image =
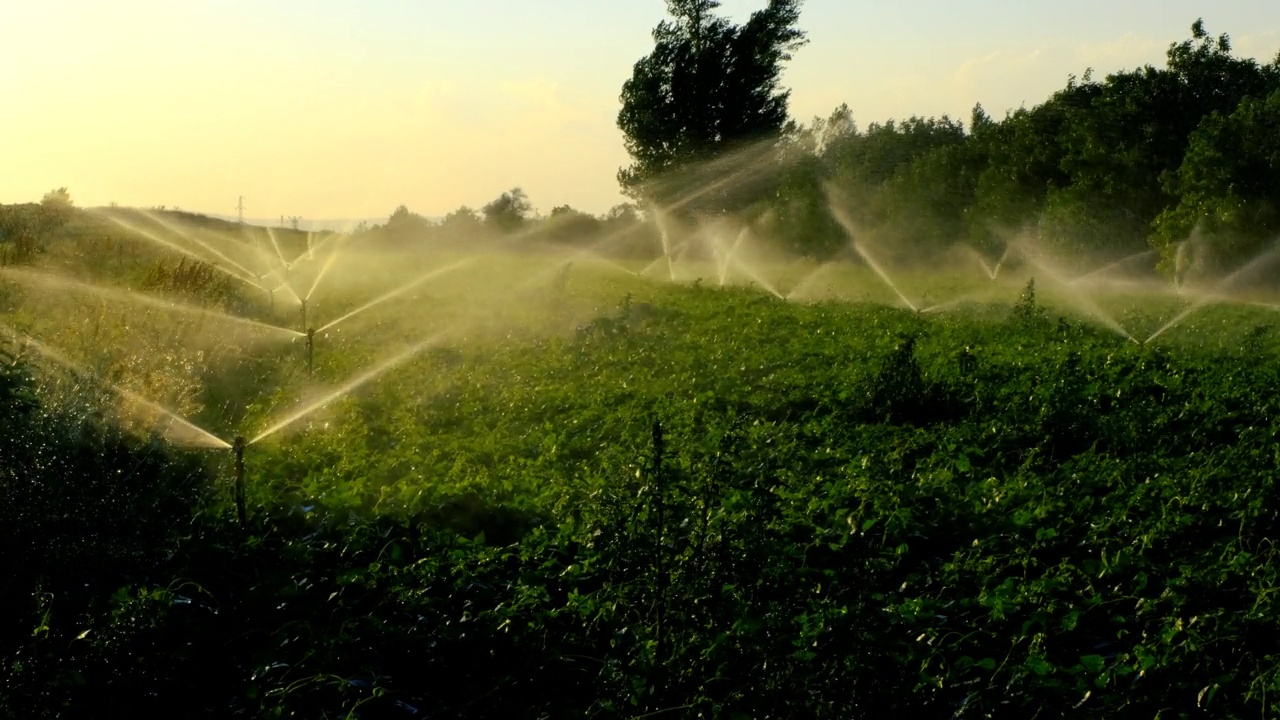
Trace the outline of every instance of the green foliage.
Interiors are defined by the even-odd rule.
[[[143,283],[144,288],[165,293],[187,296],[208,303],[220,305],[232,298],[234,293],[230,278],[216,270],[212,265],[198,260],[189,260],[185,257],[180,259],[175,263],[162,260],[156,263]]]
[[[64,187],[46,193],[39,204],[32,204],[0,206],[0,264],[32,262],[37,253],[45,250],[49,239],[60,231],[74,216],[75,210],[69,194]]]
[[[842,246],[827,203],[834,194],[852,222],[892,252],[935,252],[962,240],[997,255],[1018,235],[1034,237],[1041,247],[1060,255],[1118,258],[1154,246],[1172,255],[1177,244],[1193,236],[1205,270],[1218,273],[1261,249],[1261,239],[1275,234],[1278,182],[1273,178],[1274,94],[1280,91],[1280,61],[1265,65],[1233,56],[1228,36],[1211,37],[1197,21],[1191,39],[1169,45],[1166,68],[1147,66],[1094,79],[1090,70],[1039,105],[1016,110],[997,122],[976,106],[968,129],[946,117],[872,123],[860,132],[845,105],[805,127],[788,126],[781,143],[776,182],[756,191],[760,207],[781,247],[822,258]],[[665,87],[655,80],[652,93]]]
[[[420,215],[411,211],[404,205],[400,205],[389,217],[387,222],[383,227],[383,233],[396,237],[406,237],[421,236],[428,227],[428,221]]]
[[[1185,156],[1176,171],[1164,175],[1166,192],[1180,199],[1177,205],[1166,209],[1156,220],[1153,241],[1171,260],[1176,243],[1195,236],[1192,247],[1202,270],[1219,270],[1231,268],[1256,253],[1272,240],[1280,226],[1280,213],[1276,209],[1277,189],[1280,185],[1280,89],[1263,98],[1246,97],[1230,114],[1215,113],[1204,118],[1191,136]]]
[[[747,143],[777,135],[786,124],[789,92],[778,87],[783,64],[806,40],[798,27],[800,0],[769,0],[765,8],[754,12],[743,25],[735,25],[714,12],[721,4],[715,0],[668,0],[667,7],[670,18],[653,29],[654,50],[635,64],[631,78],[623,84],[618,124],[633,165],[619,171],[618,179],[627,194],[666,205],[672,197],[654,197],[653,180]]]
[[[0,713],[11,717],[136,716],[804,717],[1266,716],[1274,711],[1277,619],[1277,347],[1268,308],[1204,307],[1195,344],[1164,335],[1145,346],[1047,311],[1057,288],[1028,282],[1014,308],[979,306],[949,317],[866,305],[798,304],[732,288],[629,286],[622,272],[603,280],[580,272],[583,262],[548,271],[555,330],[544,334],[509,322],[500,333],[424,355],[247,450],[249,527],[236,528],[225,491],[210,484],[228,458],[186,455],[125,435],[106,395],[88,382],[53,383],[7,350],[0,359],[0,577],[6,622],[0,628]],[[1216,259],[1247,257],[1274,224],[1274,69],[1237,60],[1197,22],[1192,40],[1170,48],[1169,65],[1070,83],[1043,105],[994,121],[976,108],[969,132],[945,117],[856,128],[846,108],[783,137],[765,153],[787,169],[754,206],[790,248],[823,258],[848,242],[829,212],[829,190],[887,245],[939,248],[961,237],[998,251],[1012,228],[1031,227],[1043,241],[1075,250],[1128,251],[1154,226],[1160,244],[1198,233]],[[227,424],[260,428],[291,405],[297,345],[206,372],[203,404],[236,406]],[[369,369],[370,349],[400,341],[405,326],[374,323],[321,338],[318,386]],[[641,92],[688,37],[739,38],[710,1],[681,3],[632,89]],[[596,221],[599,232],[654,258],[653,224],[625,205]],[[478,213],[462,208],[439,226],[396,211],[425,237],[482,227]],[[1158,301],[1128,311],[1127,325],[1157,327],[1180,307]],[[707,137],[692,134],[653,158],[656,165],[697,157]],[[432,323],[465,325],[439,296],[425,300]],[[589,217],[560,206],[542,228],[583,226]],[[206,270],[182,270],[174,287],[204,288]],[[596,281],[609,300],[581,289]]]
[[[484,206],[482,210],[485,222],[503,232],[511,232],[520,228],[525,222],[532,210],[532,206],[526,194],[522,189],[517,187],[503,193],[497,198]]]
[[[769,213],[766,217],[766,230],[778,245],[798,255],[807,255],[822,259],[833,256],[848,245],[848,237],[829,211],[823,185],[825,172],[820,160],[814,157],[800,159],[783,171],[776,194],[767,204]]]
[[[4,713],[24,717],[97,713],[251,715],[631,716],[666,711],[727,718],[801,714],[820,717],[1078,714],[1154,716],[1170,706],[1230,718],[1265,714],[1272,677],[1275,487],[1276,350],[1259,310],[1239,309],[1208,324],[1243,327],[1241,344],[1141,347],[1082,326],[960,315],[945,320],[887,308],[779,303],[748,292],[686,288],[639,292],[603,315],[616,331],[534,342],[510,341],[431,354],[385,385],[340,402],[307,432],[248,448],[250,525],[241,537],[225,500],[190,508],[206,477],[160,446],[127,440],[90,415],[42,405],[35,376],[6,357],[0,385],[6,481],[27,476],[3,526],[22,551],[5,626]],[[1044,311],[1030,284],[1015,318]],[[361,365],[332,345],[325,363]],[[110,451],[105,435],[146,454]]]
[[[599,239],[603,221],[591,215],[572,208],[566,205],[553,208],[545,226],[547,238],[555,242],[567,244],[584,244],[593,243]]]
[[[1037,301],[1036,296],[1035,279],[1031,277],[1013,307],[1012,316],[1020,324],[1028,327],[1043,323],[1047,318],[1046,310]]]

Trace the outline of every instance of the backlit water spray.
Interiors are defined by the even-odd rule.
[[[246,444],[252,445],[280,431],[296,422],[317,411],[409,360],[418,354],[440,342],[441,334],[436,334],[412,346],[348,381],[332,392],[306,405],[280,420],[274,423]]]
[[[238,325],[257,330],[296,337],[303,334],[289,329],[242,317],[184,304],[130,290],[113,288],[36,272],[11,268],[1,268],[0,274],[13,280],[47,288],[63,289],[90,293],[109,300],[146,305],[164,310],[213,319]]]
[[[183,232],[172,224],[164,221],[153,214],[139,210],[141,214],[154,222],[169,232],[187,241],[194,243],[232,267],[248,276],[255,276],[254,272],[216,248],[191,234]]]
[[[830,191],[828,190],[829,207],[832,215],[845,231],[850,240],[853,249],[867,264],[897,295],[900,300],[910,309],[918,312],[918,308],[906,297],[883,268],[879,264],[861,245],[857,240],[854,225],[850,218],[832,200]]]
[[[83,366],[71,360],[59,351],[33,338],[21,334],[5,325],[0,325],[0,332],[8,336],[15,341],[35,350],[48,360],[82,377],[90,378],[125,399],[167,418],[183,432],[184,436],[175,440],[177,444],[192,447],[216,449],[231,449],[231,445],[204,429],[199,427],[172,411],[131,391],[108,382],[98,377]]]
[[[302,300],[310,299],[325,276],[337,260],[341,246],[337,246],[332,251],[316,276],[309,290]]]
[[[474,259],[465,259],[453,263],[442,268],[432,270],[407,283],[380,296],[366,303],[323,326],[316,329],[316,332],[322,332],[346,320],[370,309],[395,297],[405,293],[431,280],[464,267],[474,262]]]
[[[1232,285],[1248,273],[1256,270],[1268,262],[1275,260],[1280,250],[1273,249],[1256,258],[1229,274],[1214,286],[1215,293],[1201,295],[1188,307],[1176,315],[1153,333],[1145,342],[1149,343],[1170,329],[1176,326],[1192,314],[1206,305],[1224,300],[1221,291]]]
[[[1070,282],[1048,268],[1043,262],[1028,256],[1027,261],[1032,265],[1036,267],[1063,289],[1068,298],[1076,304],[1078,308],[1121,336],[1136,344],[1142,344],[1117,321],[1077,289],[1072,287]]]
[[[263,290],[267,289],[258,282],[258,278],[249,272],[248,277],[244,276],[190,250],[113,216],[108,216],[108,219],[136,236],[171,249],[196,260],[202,263],[206,263],[217,270],[231,277]]]

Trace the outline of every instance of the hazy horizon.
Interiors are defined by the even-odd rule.
[[[622,200],[614,175],[628,160],[615,124],[620,89],[636,60],[651,51],[650,29],[665,16],[660,0],[612,5],[563,0],[534,7],[506,0],[428,10],[406,2],[279,2],[267,8],[241,0],[222,3],[200,0],[177,7],[147,0],[97,7],[57,0],[0,9],[0,87],[9,103],[0,127],[11,139],[10,172],[0,179],[0,203],[35,201],[49,189],[66,186],[78,205],[176,206],[201,214],[234,216],[240,195],[248,217],[300,216],[309,222],[347,218],[386,218],[399,204],[427,217],[440,217],[462,205],[478,208],[513,186],[523,187],[540,214],[564,203],[598,215]],[[1192,21],[1202,16],[1210,33],[1232,35],[1235,54],[1268,62],[1280,48],[1280,6],[1244,1],[1203,7],[1191,2],[1111,4],[1088,0],[1073,4],[975,2],[962,9],[938,0],[908,7],[852,6],[833,0],[808,0],[800,17],[810,41],[789,65],[783,81],[792,91],[791,114],[801,123],[848,102],[860,127],[891,118],[948,114],[965,122],[976,102],[997,118],[1022,105],[1034,106],[1091,66],[1097,76],[1147,63],[1161,66],[1168,44],[1188,38]],[[764,0],[725,0],[722,10],[740,20]]]

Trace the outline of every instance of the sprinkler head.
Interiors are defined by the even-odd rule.
[[[241,456],[246,446],[246,441],[242,435],[237,435],[233,438],[232,449],[234,454]]]

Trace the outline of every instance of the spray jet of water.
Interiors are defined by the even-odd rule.
[[[296,305],[305,302],[305,298],[300,298],[278,270],[271,270],[258,277],[260,281],[269,278],[274,278],[280,282],[273,287],[264,287],[273,298],[275,293],[284,290]]]
[[[255,276],[254,272],[216,248],[191,234],[185,233],[173,225],[144,210],[138,210],[142,215],[171,233],[188,241],[195,243],[213,255],[247,276]]]
[[[985,295],[985,293],[977,292],[969,293],[953,299],[931,305],[920,310],[921,314],[943,311],[966,303],[975,301]]]
[[[710,182],[698,183],[698,189],[681,195],[662,209],[668,212],[673,212],[686,206],[711,193],[719,191],[754,174],[771,171],[777,167],[776,163],[760,163],[774,152],[775,144],[770,141],[763,141],[733,154],[718,159],[699,168],[703,173],[714,173],[722,171],[727,166],[738,166],[737,168]],[[659,190],[666,180],[659,180],[652,185]],[[680,181],[681,177],[677,176],[676,182]],[[646,195],[652,195],[656,193],[650,192]]]
[[[696,190],[684,193],[668,204],[660,208],[655,207],[650,212],[659,233],[664,254],[638,272],[627,270],[631,274],[642,277],[664,262],[668,264],[668,278],[674,281],[675,275],[673,266],[677,259],[673,258],[672,243],[665,214],[679,210],[709,193],[722,189],[752,173],[776,167],[774,164],[760,165],[754,162],[765,157],[773,148],[772,143],[765,142],[710,165],[714,170],[724,164],[741,163],[741,167],[714,181],[700,184]],[[636,224],[613,231],[594,244],[589,250],[599,253],[603,248],[626,239],[643,229],[645,222]]]
[[[898,287],[887,273],[865,249],[854,239],[851,243],[853,248],[867,263],[877,275],[889,285],[903,302],[912,310],[918,312],[918,308],[912,303]]]
[[[230,235],[204,231],[198,228],[183,227],[175,223],[165,220],[160,214],[138,208],[134,211],[165,230],[175,236],[190,240],[198,244],[207,250],[216,251],[209,243],[216,242],[240,246],[257,257],[266,259],[269,264],[272,257],[260,247]],[[208,242],[201,241],[195,235],[202,235],[207,238]],[[240,265],[243,269],[248,270],[246,266]]]
[[[170,311],[211,318],[248,327],[254,329],[294,336],[302,335],[293,330],[242,317],[184,304],[134,291],[108,287],[91,283],[63,278],[48,274],[12,268],[0,268],[0,274],[15,280],[42,286],[86,292],[111,300],[136,303]]]
[[[1079,283],[1099,276],[1139,259],[1146,257],[1151,256],[1158,251],[1152,249],[1133,254],[1120,259],[1088,272],[1069,281],[1069,285],[1075,285]]]
[[[675,276],[667,224],[665,218],[663,211],[654,211],[654,217],[655,223],[659,231],[659,236],[668,270],[669,280],[675,282]]]
[[[311,286],[303,300],[309,300],[327,273],[334,264],[342,248],[341,242],[334,248],[316,276]]]
[[[82,377],[89,378],[129,401],[165,417],[188,435],[187,439],[179,442],[194,447],[218,449],[230,449],[231,445],[204,429],[199,427],[172,411],[131,391],[115,385],[97,377],[87,369],[53,348],[33,338],[21,334],[6,325],[0,324],[0,332],[8,336],[15,341],[35,350],[48,360]]]
[[[584,251],[586,260],[599,263],[614,270],[633,276],[639,275],[638,273],[616,261],[598,255],[589,251]],[[568,262],[574,262],[573,258]]]
[[[257,280],[256,276],[250,273],[250,277],[246,277],[200,255],[125,221],[113,216],[107,216],[108,219],[137,236],[163,246],[192,258],[202,263],[208,264],[215,269],[235,279],[248,284],[259,289],[266,290]]]
[[[1180,293],[1183,287],[1184,281],[1184,263],[1187,241],[1183,241],[1178,244],[1175,254],[1174,283],[1176,289]]]
[[[266,233],[277,258],[281,266],[286,270],[291,269],[291,265],[284,257],[275,235],[273,227],[268,226],[266,229]]]
[[[837,265],[833,262],[826,262],[802,278],[787,294],[785,298],[788,300],[799,299],[803,293],[807,291],[812,284],[815,283],[818,277],[832,270]]]
[[[982,268],[987,274],[987,279],[995,281],[996,275],[1000,274],[1000,266],[1005,264],[1005,259],[1009,257],[1009,250],[1012,245],[1005,245],[1005,250],[1000,256],[995,265],[988,265],[987,260],[983,258],[982,254],[965,244],[964,249],[969,252]]]
[[[436,334],[409,347],[398,354],[384,361],[367,371],[353,378],[332,392],[310,403],[271,425],[257,436],[248,441],[249,445],[255,444],[328,405],[407,361],[423,351],[439,343],[443,334]]]
[[[739,232],[730,248],[723,254],[720,271],[719,284],[723,287],[727,281],[729,270],[736,258],[736,253],[749,233],[750,229],[749,226],[744,226]]]
[[[1069,298],[1082,310],[1093,317],[1107,327],[1135,344],[1142,344],[1117,321],[1088,298],[1072,288],[1071,283],[1053,271],[1036,258],[1028,256],[1027,261],[1036,267],[1057,284],[1063,288]]]
[[[1234,284],[1242,277],[1275,259],[1280,252],[1280,248],[1274,248],[1248,262],[1228,275],[1216,284],[1213,291],[1200,296],[1188,307],[1176,315],[1153,333],[1145,342],[1149,343],[1167,331],[1180,323],[1192,314],[1210,303],[1222,301],[1224,297],[1222,291]]]
[[[763,289],[779,299],[785,300],[786,299],[770,282],[765,279],[754,269],[744,265],[739,264],[739,270],[748,276],[749,279],[760,285]]]
[[[853,249],[868,265],[896,294],[905,305],[912,310],[918,312],[919,310],[905,295],[887,273],[871,255],[857,242],[854,223],[834,201],[833,192],[829,186],[824,186],[828,199],[829,209],[832,215],[845,231],[850,240]]]
[[[310,261],[314,259],[314,256],[331,243],[336,242],[342,243],[349,239],[352,235],[345,233],[331,233],[324,237],[320,242],[308,245],[308,252],[298,257],[289,265],[290,269],[305,261]]]
[[[1007,243],[1003,252],[991,272],[991,278],[993,281],[997,279],[1001,268],[1008,258],[1014,246],[1014,243]]]
[[[291,295],[300,301],[303,300],[293,288],[289,280],[289,272],[293,269],[293,264],[286,260],[277,241],[273,227],[267,226],[266,233],[270,243],[275,253],[275,258],[276,268],[272,271],[281,281]]]
[[[598,248],[603,244],[617,237],[619,233],[614,233],[586,248],[573,250],[565,259],[566,263],[589,262],[600,264],[629,275],[636,276],[637,272],[616,261],[599,254]],[[539,239],[530,239],[525,245],[538,248],[549,253],[563,253],[567,249],[562,246],[550,244]]]
[[[397,288],[385,293],[321,327],[317,328],[316,332],[322,332],[389,300],[442,275],[455,271],[472,263],[475,259],[464,259],[441,268],[434,269]]]
[[[719,285],[723,288],[728,279],[730,269],[735,268],[753,282],[757,284],[763,289],[779,299],[787,299],[777,289],[774,284],[764,278],[757,269],[737,258],[737,252],[750,231],[749,225],[741,229],[735,238],[734,242],[727,250],[723,248],[722,239],[717,236],[712,236],[712,241],[721,258],[720,266]]]
[[[640,276],[644,276],[668,259],[665,255],[656,259],[647,265],[636,274]]]
[[[994,280],[995,276],[994,268],[988,265],[981,255],[977,251],[967,246],[966,249],[969,253],[981,266],[989,279]]]

